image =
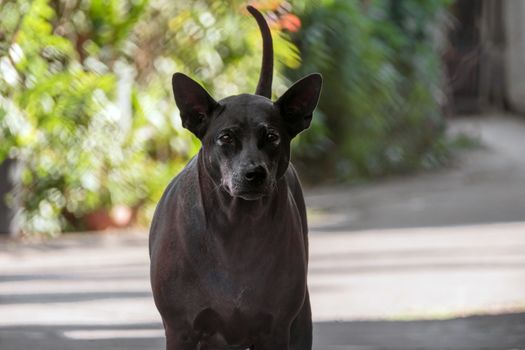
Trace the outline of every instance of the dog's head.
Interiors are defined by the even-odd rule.
[[[254,8],[249,5],[248,9],[258,22],[263,38],[263,63],[256,94],[243,94],[216,101],[197,83],[182,73],[174,73],[172,83],[176,103],[180,111],[183,126],[195,134],[202,141],[202,154],[208,172],[231,196],[251,200],[257,199],[271,192],[278,179],[283,176],[288,166],[290,155],[290,142],[298,133],[309,127],[321,91],[322,79],[320,74],[312,74],[298,81],[275,102],[270,101],[273,64],[273,51],[270,31],[262,15]]]

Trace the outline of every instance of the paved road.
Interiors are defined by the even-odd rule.
[[[454,134],[464,133],[478,139],[484,146],[479,149],[460,153],[450,167],[436,172],[420,174],[416,176],[402,177],[354,188],[340,187],[320,188],[310,191],[307,199],[313,214],[309,217],[312,227],[322,232],[380,228],[430,227],[502,222],[525,221],[525,116],[518,119],[497,115],[483,118],[468,118],[456,121],[451,125],[450,132]]]
[[[511,119],[497,120],[488,119],[481,122],[455,123],[454,130],[467,128],[485,142],[487,149],[467,153],[457,160],[456,167],[434,174],[416,176],[353,189],[333,188],[310,191],[307,198],[311,215],[311,261],[309,278],[315,322],[315,350],[368,349],[525,349],[525,158],[520,154],[525,147],[525,126]],[[0,242],[0,349],[84,350],[99,349],[162,349],[164,341],[160,322],[152,302],[148,279],[148,262],[145,231],[83,236],[71,235],[42,244],[11,242]]]
[[[311,264],[309,277],[314,314],[316,350],[356,349],[525,349],[525,223],[514,223],[447,228],[357,231],[350,233],[312,233],[311,238]],[[148,263],[145,232],[85,237],[71,236],[41,245],[3,247],[0,256],[0,349],[80,349],[162,349],[163,340],[161,326],[151,298],[148,280]],[[479,313],[486,316],[462,317]]]

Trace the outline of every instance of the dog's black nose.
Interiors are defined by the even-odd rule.
[[[265,180],[267,176],[267,172],[263,166],[256,166],[252,168],[251,168],[246,171],[244,176],[247,181],[252,184],[259,185]]]

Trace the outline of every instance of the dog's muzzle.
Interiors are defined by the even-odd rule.
[[[269,176],[267,169],[264,166],[258,165],[256,166],[251,166],[246,168],[235,177],[232,180],[231,186],[226,186],[230,194],[234,197],[239,197],[246,200],[256,200],[266,195],[270,191]]]

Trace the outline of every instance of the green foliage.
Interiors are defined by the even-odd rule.
[[[443,135],[444,126],[439,103],[441,95],[441,70],[439,58],[434,46],[434,36],[438,32],[437,21],[443,14],[447,1],[392,0],[388,1],[366,1],[325,0],[314,5],[302,4],[302,30],[293,38],[300,50],[303,61],[300,70],[288,70],[286,75],[295,79],[309,72],[320,71],[324,77],[323,94],[314,121],[313,130],[301,137],[295,148],[295,159],[302,171],[311,179],[348,180],[398,173],[420,168],[430,168],[442,163],[446,159],[447,151]],[[321,174],[318,168],[325,169]]]
[[[22,202],[22,228],[25,232],[54,234],[68,229],[83,229],[86,215],[120,205],[139,210],[139,217],[148,220],[161,193],[170,180],[198,150],[199,142],[182,128],[172,96],[170,78],[175,71],[183,71],[204,82],[206,87],[219,98],[233,93],[252,91],[256,85],[261,56],[259,31],[252,18],[242,13],[242,2],[213,0],[200,1],[140,0],[1,0],[0,29],[0,162],[9,157],[18,160],[22,167],[22,179],[20,198]],[[284,35],[275,30],[277,58],[290,65],[298,64],[297,51]]]
[[[147,221],[165,186],[198,150],[200,142],[182,128],[171,90],[171,75],[179,70],[199,80],[218,99],[232,94],[254,91],[259,72],[261,57],[260,35],[254,20],[244,11],[244,1],[206,0],[0,0],[0,162],[7,158],[15,158],[21,166],[22,229],[29,233],[56,233],[69,229],[83,229],[88,214],[122,205],[138,210],[140,218]],[[286,68],[287,78],[276,75],[274,90],[278,97],[289,84],[287,77],[294,80],[307,73],[321,70],[325,79],[323,96],[311,129],[299,137],[294,146],[295,160],[312,179],[320,175],[335,179],[345,179],[404,171],[420,166],[431,167],[441,162],[447,150],[442,140],[443,125],[437,102],[440,96],[439,61],[431,46],[435,20],[445,4],[439,0],[424,1],[412,0],[368,1],[324,0],[317,3],[295,0],[293,10],[302,16],[302,30],[292,37],[301,50],[301,65],[297,48],[275,21],[272,27],[276,57],[276,73]],[[270,11],[285,1],[268,0],[256,2]]]

